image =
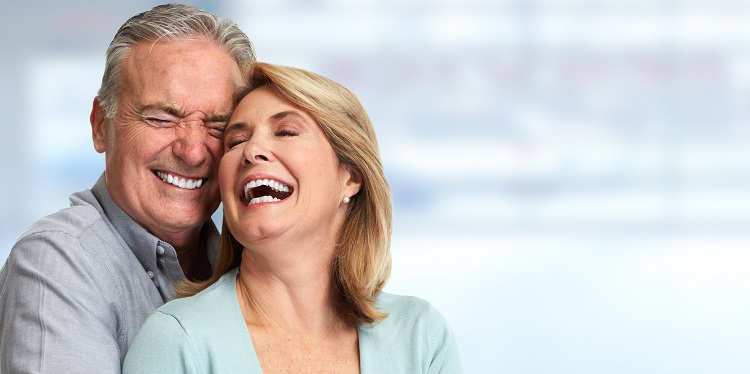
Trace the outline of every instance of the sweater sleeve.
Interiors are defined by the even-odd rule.
[[[460,358],[456,339],[448,323],[444,318],[437,310],[430,306],[430,314],[429,312],[430,324],[429,342],[432,354],[432,358],[427,373],[434,374],[442,373],[447,374],[462,373]]]
[[[194,343],[179,320],[173,316],[158,310],[148,317],[129,349],[123,365],[123,374],[137,373],[141,374],[158,373],[165,374],[176,373],[195,374],[199,373],[194,350]]]

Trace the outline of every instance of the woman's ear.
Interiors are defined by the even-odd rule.
[[[344,189],[345,194],[347,197],[351,197],[355,195],[360,191],[363,180],[361,173],[353,167],[348,165],[344,166],[346,172],[345,176],[347,177],[346,182]]]

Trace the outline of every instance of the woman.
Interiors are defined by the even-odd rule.
[[[369,119],[357,98],[340,84],[300,69],[257,63],[245,88],[239,93],[237,106],[228,124],[224,139],[225,155],[221,161],[219,175],[224,214],[221,255],[212,277],[204,283],[185,283],[179,291],[185,297],[169,303],[150,316],[132,344],[124,365],[124,373],[265,373],[288,372],[395,373],[452,373],[461,371],[455,339],[443,317],[424,300],[381,293],[390,273],[391,195],[380,164],[375,134]]]

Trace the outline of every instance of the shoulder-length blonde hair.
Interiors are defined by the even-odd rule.
[[[376,323],[388,316],[376,308],[375,301],[390,276],[391,270],[390,244],[392,228],[392,208],[390,188],[385,178],[379,155],[377,140],[371,121],[356,96],[343,86],[329,79],[301,69],[264,63],[255,63],[249,75],[246,84],[235,96],[235,105],[250,92],[262,86],[270,86],[283,98],[306,111],[316,121],[330,142],[339,161],[362,175],[362,184],[359,192],[351,198],[345,220],[339,234],[332,266],[332,276],[339,298],[339,312],[344,321],[353,326]],[[239,266],[243,247],[233,236],[224,221],[222,229],[221,254],[211,278],[204,282],[185,282],[178,287],[178,295],[187,296],[197,293],[212,284],[228,271]]]

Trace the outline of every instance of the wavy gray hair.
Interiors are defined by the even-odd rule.
[[[166,4],[157,6],[150,10],[133,16],[122,25],[115,35],[106,52],[106,63],[101,86],[98,92],[98,98],[107,118],[113,118],[116,113],[119,95],[123,79],[122,74],[122,62],[135,44],[142,41],[155,41],[166,38],[189,38],[202,37],[218,42],[225,46],[243,72],[255,61],[255,55],[251,42],[245,33],[240,30],[232,20],[218,16],[196,7],[182,4]]]

